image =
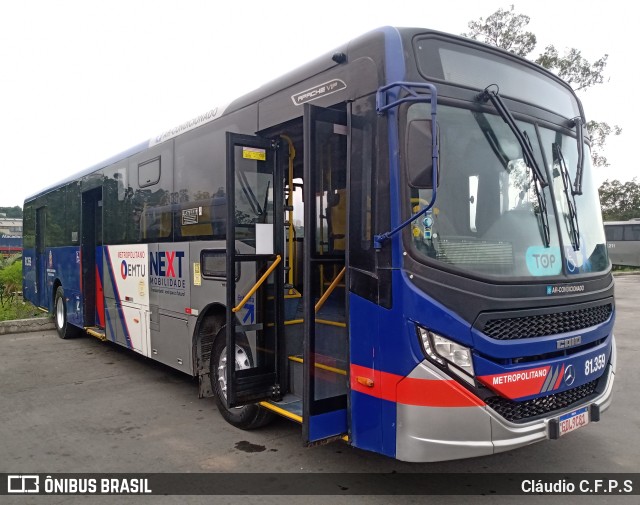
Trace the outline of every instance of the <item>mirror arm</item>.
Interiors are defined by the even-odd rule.
[[[417,219],[423,215],[432,208],[435,202],[436,198],[436,186],[434,186],[432,197],[430,203],[424,208],[417,213],[413,215],[408,219],[397,227],[392,230],[379,235],[374,235],[374,247],[377,251],[382,248],[382,244],[387,240],[407,226],[413,221]],[[434,174],[436,171],[434,169]]]
[[[431,200],[426,207],[395,228],[390,231],[380,234],[374,236],[374,249],[380,250],[385,242],[413,221],[421,216],[431,209],[435,203],[436,199],[438,180],[438,154],[439,150],[437,134],[437,90],[434,84],[424,83],[401,82],[399,81],[379,88],[376,94],[376,110],[378,115],[384,115],[385,112],[402,104],[408,102],[426,102],[431,104],[432,152],[432,164],[433,168],[432,181],[433,188]],[[388,103],[388,96],[387,92],[393,88],[397,88],[407,94],[401,98],[397,98],[398,92],[388,94],[392,96],[392,101]],[[416,89],[429,90],[428,95],[416,93]]]

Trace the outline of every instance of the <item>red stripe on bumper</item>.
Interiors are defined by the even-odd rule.
[[[484,402],[475,396],[454,380],[437,380],[412,378],[384,372],[352,364],[350,368],[351,389],[358,392],[396,403],[417,406],[440,407],[470,407],[485,406]],[[369,387],[361,383],[367,381],[358,381],[358,377],[373,380],[373,386]]]

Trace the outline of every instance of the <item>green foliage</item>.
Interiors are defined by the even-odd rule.
[[[5,307],[12,304],[15,298],[15,294],[21,291],[22,283],[22,264],[21,260],[17,260],[3,266],[0,270],[0,305]]]
[[[16,260],[11,263],[0,270],[0,284],[6,286],[11,286],[17,288],[14,290],[21,290],[22,282],[22,264],[21,260]]]
[[[552,45],[548,45],[543,53],[534,61],[540,65],[552,71],[572,86],[576,91],[587,88],[596,84],[600,84],[604,82],[604,69],[607,63],[608,55],[606,54],[592,64],[582,56],[581,51],[575,48],[570,48],[563,56],[559,56],[557,49]]]
[[[633,218],[640,217],[640,186],[635,177],[633,180],[623,183],[617,180],[611,181],[607,180],[600,186],[599,192],[603,216],[604,221],[625,221]]]
[[[617,125],[612,127],[608,123],[604,122],[588,121],[587,127],[591,140],[591,156],[594,167],[605,167],[609,166],[608,160],[602,153],[607,137],[611,134],[616,136],[622,134],[622,129]]]
[[[499,9],[485,19],[481,18],[477,21],[468,22],[469,32],[462,34],[462,36],[483,42],[509,51],[519,56],[525,57],[534,49],[537,42],[536,36],[531,32],[523,30],[530,22],[530,17],[525,15],[515,13],[513,4],[510,10]]]
[[[483,18],[467,23],[470,31],[461,35],[510,51],[519,56],[526,57],[534,50],[537,42],[536,37],[533,33],[525,30],[531,17],[521,14],[516,14],[513,4],[510,10],[499,9],[484,20]],[[561,56],[556,48],[552,45],[548,45],[543,52],[534,61],[545,68],[555,73],[573,87],[576,92],[604,82],[604,71],[608,58],[607,53],[593,63],[585,59],[577,48],[570,48]],[[588,121],[587,127],[592,143],[591,150],[592,162],[595,167],[604,167],[609,166],[607,159],[602,153],[607,138],[610,134],[619,135],[622,131],[619,126],[611,126],[605,122]]]
[[[16,297],[12,302],[4,304],[0,304],[0,321],[4,321],[26,319],[36,317],[45,317],[46,315],[29,302],[23,302],[21,297]]]
[[[23,302],[19,293],[22,289],[22,264],[21,257],[12,261],[0,261],[0,321],[20,319],[35,317],[44,315],[34,306],[28,302]]]
[[[23,212],[22,208],[18,206],[13,206],[15,207],[0,207],[0,214],[6,214],[7,219],[8,218],[14,218],[18,219],[23,217]]]
[[[499,9],[484,20],[483,18],[467,23],[470,31],[461,35],[504,49],[522,57],[526,57],[535,49],[537,42],[536,35],[526,29],[531,17],[521,14],[516,14],[513,4],[509,10]],[[599,59],[592,63],[585,59],[577,48],[569,48],[562,57],[553,45],[548,45],[543,52],[534,61],[545,68],[552,71],[568,83],[577,91],[604,82],[604,69],[607,63],[608,55],[604,55]]]

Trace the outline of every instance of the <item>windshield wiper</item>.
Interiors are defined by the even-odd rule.
[[[531,170],[531,174],[533,181],[534,190],[538,204],[542,238],[545,247],[550,247],[550,231],[548,217],[548,213],[546,201],[546,197],[544,193],[544,188],[543,181],[538,176],[535,170]],[[532,151],[531,143],[528,135],[525,130],[523,136],[525,141],[530,150]]]
[[[548,219],[548,213],[544,188],[548,186],[542,171],[535,158],[531,142],[527,133],[519,129],[514,118],[499,95],[497,85],[494,84],[487,87],[477,98],[482,101],[490,100],[504,121],[509,127],[513,133],[521,147],[525,164],[531,171],[533,182],[534,190],[538,205],[538,213],[540,220],[540,230],[545,248],[550,246],[550,231]],[[494,85],[495,90],[488,90]]]
[[[535,159],[531,145],[524,132],[519,129],[514,118],[499,95],[497,85],[493,84],[486,88],[483,92],[478,95],[478,100],[486,102],[489,99],[502,118],[512,131],[521,147],[526,165],[532,169],[542,188],[546,187],[548,184],[545,179],[543,173]],[[494,85],[495,90],[488,90]]]
[[[578,251],[580,247],[579,227],[575,202],[574,192],[570,191],[571,183],[570,178],[563,154],[560,145],[557,143],[553,143],[552,146],[554,161],[554,165],[557,163],[563,183],[565,196],[568,206],[569,217],[568,215],[570,238],[574,251]]]
[[[572,191],[572,195],[582,195],[582,185],[584,165],[584,141],[583,122],[581,117],[577,117],[573,119],[576,130],[578,154],[578,158],[575,181]]]
[[[264,213],[257,198],[252,190],[250,185],[246,177],[245,171],[241,169],[237,171],[238,177],[239,182],[240,180],[242,191],[243,191],[252,210],[257,216],[261,216]]]
[[[508,170],[509,157],[505,153],[501,145],[499,140],[484,113],[474,111],[472,114],[479,127],[492,150],[497,157],[504,168]]]

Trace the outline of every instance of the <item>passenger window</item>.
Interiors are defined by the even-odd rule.
[[[226,279],[226,265],[227,255],[226,250],[203,250],[201,253],[201,265],[202,275],[206,278]],[[236,281],[240,279],[241,262],[236,262]]]
[[[226,251],[208,251],[202,251],[201,256],[202,274],[206,277],[213,277],[226,278]]]
[[[147,161],[138,165],[138,175],[139,179],[138,184],[140,188],[147,187],[155,184],[159,182],[160,178],[160,172],[161,166],[160,161],[160,157]]]

